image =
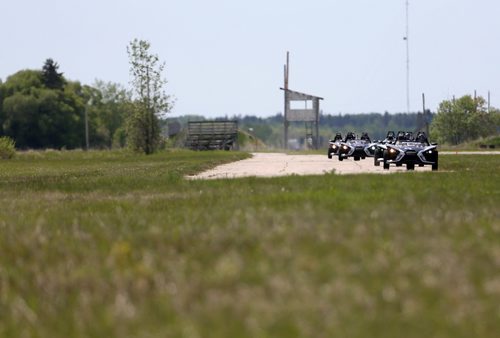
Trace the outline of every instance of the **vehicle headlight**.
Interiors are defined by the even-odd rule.
[[[394,148],[390,148],[389,151],[391,154],[395,154],[397,152]]]
[[[348,148],[345,144],[343,147],[344,150],[347,150]]]
[[[430,150],[429,149],[428,154],[432,154],[433,152],[434,151]]]
[[[332,148],[335,149],[338,147],[335,145],[333,145]]]

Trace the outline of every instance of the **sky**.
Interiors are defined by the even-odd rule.
[[[388,113],[407,112],[406,80],[406,0],[254,0],[250,1],[230,0],[0,0],[0,76],[2,80],[22,69],[40,69],[47,58],[55,59],[66,78],[90,85],[99,80],[114,82],[129,87],[130,76],[126,46],[135,38],[149,41],[153,52],[165,63],[166,92],[176,99],[171,116],[192,114],[213,117],[243,115],[270,116],[283,111],[283,68],[286,61],[286,51],[290,52],[290,89],[322,97],[321,110],[326,114],[350,114],[388,111]],[[426,93],[426,108],[435,111],[441,101],[475,93],[486,98],[490,91],[492,107],[500,107],[500,0],[409,0],[410,112],[422,110],[422,93]]]

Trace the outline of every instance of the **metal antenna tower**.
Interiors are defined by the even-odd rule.
[[[410,111],[410,63],[409,42],[409,0],[406,0],[406,35],[404,39],[406,42],[406,73],[406,84],[407,104],[407,112],[409,115]]]

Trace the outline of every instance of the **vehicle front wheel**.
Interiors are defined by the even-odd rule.
[[[339,161],[343,161],[343,158],[341,154],[340,153],[338,157]]]
[[[408,170],[414,170],[415,166],[413,163],[409,163],[406,165],[407,169]]]
[[[375,155],[374,160],[374,165],[376,166],[380,166],[380,162],[378,161],[378,157],[379,156]]]
[[[360,157],[354,157],[354,161],[360,161]]]
[[[332,159],[332,157],[331,153],[328,153],[328,158],[331,159]]]
[[[383,158],[383,169],[385,170],[389,170],[390,165],[387,161],[387,159],[388,155],[387,155],[386,151],[384,151]]]
[[[436,159],[436,162],[432,164],[432,171],[437,171],[438,169],[438,162]]]
[[[436,158],[434,164],[432,164],[432,170],[434,171],[438,170],[438,156],[436,152]]]

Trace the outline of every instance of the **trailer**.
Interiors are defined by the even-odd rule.
[[[229,150],[237,148],[238,130],[238,122],[235,120],[215,120],[213,121],[189,121],[188,124],[186,141],[185,146],[192,150]]]

